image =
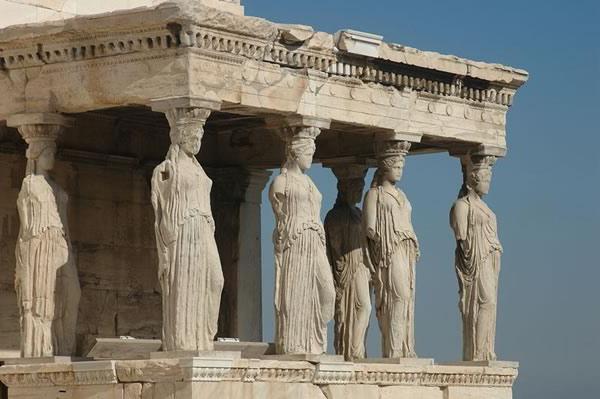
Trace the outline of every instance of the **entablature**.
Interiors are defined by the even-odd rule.
[[[506,113],[516,91],[527,79],[527,72],[495,64],[487,64],[380,42],[360,32],[344,31],[334,35],[313,31],[310,27],[278,24],[259,18],[236,15],[200,5],[164,4],[155,8],[142,8],[86,17],[78,17],[59,22],[9,27],[0,31],[0,87],[7,95],[0,103],[0,119],[6,119],[10,114],[26,111],[54,111],[72,113],[134,104],[147,106],[158,98],[169,96],[199,96],[221,101],[223,111],[245,115],[272,114],[296,114],[325,118],[342,125],[341,131],[353,132],[386,130],[409,132],[422,135],[425,143],[444,143],[454,141],[504,146]],[[369,50],[343,42],[364,39]]]

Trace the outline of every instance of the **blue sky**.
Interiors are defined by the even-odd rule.
[[[478,60],[502,63],[530,71],[530,80],[519,92],[508,116],[508,156],[496,164],[491,192],[486,200],[498,216],[500,235],[504,248],[500,283],[497,352],[501,359],[521,361],[520,374],[515,389],[515,398],[555,399],[589,397],[596,392],[600,371],[600,258],[600,129],[598,124],[600,88],[600,1],[482,1],[466,0],[444,1],[362,1],[320,0],[287,1],[245,0],[246,13],[279,22],[308,24],[319,30],[330,32],[350,28],[383,35],[386,41]],[[454,241],[448,225],[448,212],[461,184],[460,164],[445,154],[410,157],[401,186],[413,204],[413,222],[422,246],[422,257],[417,267],[416,342],[418,355],[439,360],[460,359],[461,345],[456,277],[453,268]],[[265,339],[272,339],[273,323],[272,289],[273,283],[272,212],[264,195],[263,220],[263,299]],[[330,171],[315,165],[310,173],[323,194],[323,217],[335,200],[335,181]],[[379,332],[373,314],[368,339],[368,354],[379,357]]]

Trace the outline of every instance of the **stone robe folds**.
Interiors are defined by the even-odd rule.
[[[336,293],[334,346],[337,354],[344,355],[347,360],[366,358],[365,340],[371,308],[369,284],[370,278],[370,270],[364,265],[363,248],[363,239],[361,217],[361,211],[357,208],[344,203],[337,203],[325,218],[325,227],[327,242],[327,253],[332,268]]]
[[[460,298],[459,307],[462,315],[463,325],[463,360],[495,360],[496,356],[494,351],[498,282],[500,267],[500,258],[502,249],[497,233],[497,224],[495,215],[476,193],[470,190],[468,194],[456,201],[451,212],[451,225],[457,236],[457,244],[455,262],[459,286],[459,294]],[[466,224],[462,219],[466,217]]]
[[[51,356],[56,354],[72,355],[75,345],[75,331],[80,292],[76,268],[72,258],[66,232],[66,212],[68,196],[57,184],[43,175],[31,175],[25,176],[17,201],[17,206],[21,225],[16,250],[16,275],[15,286],[20,309],[21,339],[21,357],[36,357]]]
[[[221,293],[223,286],[223,275],[214,235],[214,225],[210,205],[210,193],[212,182],[194,158],[187,163],[173,161],[168,159],[155,168],[152,180],[152,201],[156,218],[155,229],[159,259],[159,280],[162,292],[163,330],[163,350],[212,350],[217,327]]]
[[[384,357],[392,358],[399,357],[415,357],[414,340],[415,266],[418,255],[418,242],[411,221],[411,205],[403,192],[394,187],[392,192],[388,192],[382,187],[369,189],[371,194],[376,196],[376,218],[375,239],[367,239],[368,255],[375,270],[374,283],[376,302],[376,311],[382,335],[382,352]]]
[[[327,338],[327,322],[333,318],[335,294],[331,272],[326,253],[324,229],[320,219],[321,195],[310,178],[304,175],[298,176],[283,170],[278,179],[285,179],[285,187],[280,212],[276,212],[276,228],[274,232],[275,256],[275,276],[276,342],[278,353],[293,354],[320,354],[326,352]]]

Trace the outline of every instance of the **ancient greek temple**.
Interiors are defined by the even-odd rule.
[[[0,29],[0,398],[160,399],[165,398],[333,398],[510,399],[519,366],[495,351],[498,280],[502,251],[495,214],[485,202],[494,167],[506,154],[507,114],[517,90],[529,77],[525,70],[424,51],[385,41],[382,36],[348,29],[332,33],[319,32],[306,25],[282,24],[245,14],[239,0],[94,2],[24,1],[37,11]],[[457,252],[447,254],[449,265],[455,263],[457,279],[446,283],[457,287],[457,315],[462,321],[462,358],[448,364],[421,357],[415,349],[414,320],[415,277],[420,254],[419,239],[413,228],[410,194],[399,189],[403,173],[410,173],[413,156],[445,152],[463,174],[456,202],[447,204]],[[274,315],[274,342],[262,342],[261,219],[263,212],[274,214]],[[325,204],[318,187],[305,172],[316,162],[330,169],[337,179],[338,201]],[[365,354],[365,335],[370,319],[376,317],[383,347],[376,357]],[[328,347],[327,326],[334,326],[333,346]],[[364,181],[369,168],[375,169],[373,181]],[[270,203],[260,203],[266,189]]]

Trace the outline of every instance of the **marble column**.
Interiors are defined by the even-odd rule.
[[[152,102],[152,110],[164,112],[169,122],[171,143],[165,161],[158,165],[153,172],[151,201],[155,212],[155,230],[159,262],[158,273],[162,296],[163,329],[162,333],[163,351],[183,350],[201,351],[214,349],[213,342],[217,329],[220,302],[223,285],[223,275],[215,238],[215,224],[212,214],[210,197],[212,182],[198,162],[196,156],[200,149],[204,125],[211,111],[220,108],[218,103],[201,99],[177,98]]]
[[[218,337],[235,337],[243,341],[262,342],[262,315],[261,228],[261,206],[262,192],[272,172],[266,170],[237,167],[225,168],[212,168],[207,171],[214,183],[211,195],[212,208],[216,227],[216,239],[222,264],[225,281],[221,302]]]
[[[285,142],[285,156],[281,171],[270,186],[269,197],[275,216],[276,225],[273,237],[275,253],[275,337],[277,354],[321,354],[326,352],[327,340],[327,323],[333,318],[335,295],[332,272],[327,259],[325,235],[320,215],[322,196],[310,177],[305,174],[311,165],[316,147],[315,140],[322,128],[329,128],[329,121],[314,118],[297,117],[283,121],[283,126],[277,128],[277,133]]]
[[[453,205],[450,214],[450,224],[456,238],[455,266],[459,288],[459,309],[462,317],[463,343],[463,361],[496,361],[495,342],[498,284],[502,247],[498,237],[496,216],[483,200],[483,196],[487,194],[490,188],[493,166],[497,158],[488,152],[479,150],[466,153],[460,157],[463,174],[463,183],[458,198]]]
[[[363,219],[366,238],[368,261],[373,272],[373,281],[376,303],[376,312],[382,336],[382,355],[389,358],[416,357],[414,333],[415,273],[415,266],[419,256],[419,245],[411,220],[412,207],[406,195],[395,185],[402,177],[406,156],[411,146],[409,141],[397,139],[379,139],[375,146],[378,168],[374,175],[370,188],[365,197],[363,208]]]
[[[356,164],[334,164],[329,166],[338,180],[338,193],[336,201],[332,209],[327,214],[324,224],[326,235],[328,257],[333,273],[336,295],[335,312],[334,343],[336,354],[344,356],[346,360],[361,359],[366,357],[365,340],[371,311],[370,288],[371,273],[364,261],[364,238],[362,226],[362,211],[355,205],[361,201],[364,187],[364,179],[367,169],[366,165]]]
[[[15,284],[20,314],[21,342],[21,357],[45,357],[55,355],[73,355],[75,348],[75,336],[80,294],[80,286],[70,240],[67,217],[68,195],[49,175],[54,166],[57,147],[56,140],[64,128],[70,125],[70,120],[59,114],[49,113],[30,113],[11,116],[7,122],[8,126],[16,127],[28,146],[26,153],[27,161],[26,173],[17,201],[17,207],[21,226],[17,242]]]

